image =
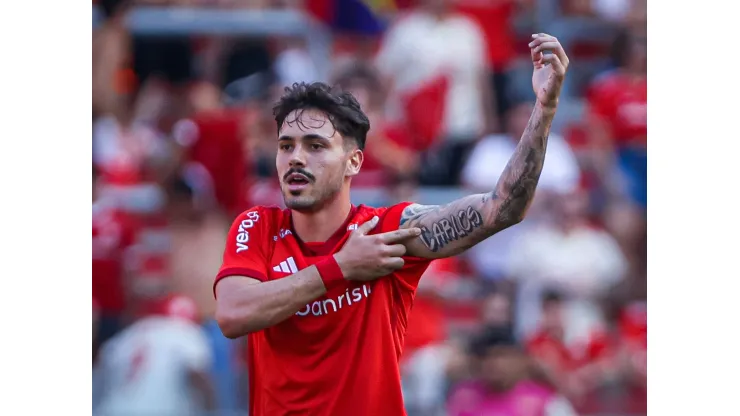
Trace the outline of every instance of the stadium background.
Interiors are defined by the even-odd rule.
[[[510,325],[525,351],[548,371],[549,380],[585,415],[637,415],[646,413],[646,98],[646,2],[635,0],[144,0],[136,1],[93,1],[92,153],[93,157],[93,350],[167,293],[182,293],[196,299],[213,358],[211,378],[217,397],[217,414],[246,414],[247,392],[243,342],[224,339],[212,319],[214,304],[210,290],[230,222],[239,211],[257,204],[282,204],[274,173],[274,125],[269,108],[284,86],[296,81],[324,80],[349,88],[359,96],[373,123],[363,173],[352,183],[354,204],[384,205],[407,199],[428,204],[443,203],[466,193],[492,190],[525,124],[533,98],[527,44],[530,33],[545,32],[558,36],[572,62],[554,126],[536,201],[526,220],[458,258],[435,262],[422,281],[410,321],[403,363],[407,402],[411,415],[442,408],[455,385],[476,373],[477,361],[471,354],[470,342],[488,328]],[[429,9],[448,2],[452,13],[443,19],[425,19]]]

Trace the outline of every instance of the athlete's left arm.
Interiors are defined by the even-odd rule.
[[[545,34],[537,34],[529,45],[534,66],[533,87],[538,98],[527,126],[515,151],[492,192],[468,196],[443,206],[426,206],[415,204],[407,206],[401,216],[399,228],[418,227],[422,229],[422,236],[406,243],[407,255],[433,259],[457,255],[498,232],[522,221],[533,198],[545,158],[548,137],[557,106],[559,94],[568,64],[568,59],[556,38]],[[546,51],[552,53],[542,55]]]

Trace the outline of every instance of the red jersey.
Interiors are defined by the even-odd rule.
[[[222,112],[220,113],[206,113],[197,115],[194,120],[198,128],[198,135],[197,139],[190,149],[190,159],[203,165],[212,176],[215,196],[218,202],[233,215],[240,212],[248,206],[243,203],[245,199],[243,186],[248,172],[241,136],[241,124],[243,116],[240,112],[229,113]]]
[[[612,136],[618,145],[645,145],[647,140],[647,79],[635,80],[618,71],[614,71],[598,77],[589,89],[587,96],[588,105],[591,112],[605,120]]]
[[[248,335],[248,366],[250,385],[250,416],[305,415],[351,415],[355,416],[404,415],[399,363],[409,314],[419,279],[431,261],[405,256],[405,267],[391,274],[371,282],[347,282],[308,304],[290,318],[272,327]],[[398,229],[402,210],[410,203],[403,203],[387,208],[353,207],[346,221],[329,240],[323,243],[305,243],[300,241],[293,231],[290,211],[271,207],[256,207],[241,214],[234,222],[228,236],[222,266],[215,281],[233,275],[242,275],[265,281],[281,279],[318,262],[340,250],[353,229],[377,215],[381,220],[372,233],[381,233]]]
[[[506,0],[491,1],[471,0],[457,0],[456,5],[456,10],[474,20],[479,26],[485,37],[487,46],[488,62],[491,67],[497,71],[506,71],[516,56],[516,37],[513,23],[517,9],[516,1]]]

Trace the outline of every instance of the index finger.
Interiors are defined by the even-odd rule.
[[[400,229],[380,234],[377,235],[381,242],[386,244],[391,243],[402,241],[409,238],[418,237],[421,233],[421,229],[416,227],[405,229]]]

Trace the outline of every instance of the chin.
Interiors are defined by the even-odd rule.
[[[290,194],[289,195],[285,195],[284,200],[286,207],[293,210],[301,212],[313,212],[319,210],[319,205],[315,199],[308,197],[295,196]]]

